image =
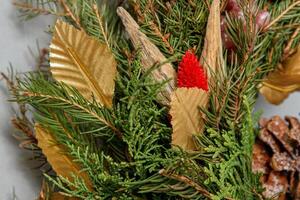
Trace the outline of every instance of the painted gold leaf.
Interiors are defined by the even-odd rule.
[[[81,171],[81,167],[76,163],[73,160],[67,153],[67,152],[64,146],[58,143],[55,137],[48,131],[44,129],[39,125],[35,126],[36,137],[38,141],[38,145],[42,150],[43,154],[47,157],[47,160],[57,174],[71,181],[73,180],[73,176],[71,175],[75,175],[81,178],[85,181],[86,186],[90,189],[92,188],[92,185],[89,177],[85,172]]]
[[[58,20],[55,26],[55,30],[50,48],[50,61],[51,71],[55,79],[74,87],[86,98],[91,100],[93,95],[96,100],[104,106],[111,107],[115,85],[115,79],[117,71],[116,66],[116,62],[112,53],[107,45],[101,43],[94,38],[88,36],[85,32],[78,30],[72,26],[60,20]]]
[[[153,44],[145,34],[140,31],[140,27],[127,11],[124,8],[120,7],[117,10],[117,12],[122,21],[126,31],[127,32],[132,43],[135,49],[140,51],[141,57],[141,63],[144,70],[148,70],[152,67],[157,64],[162,64],[160,67],[152,71],[152,75],[153,79],[159,82],[164,82],[168,81],[164,86],[161,91],[158,95],[158,101],[164,105],[169,106],[171,99],[171,93],[175,90],[176,86],[176,80],[177,74],[172,65],[168,62],[166,58],[161,52],[158,47]]]
[[[201,134],[203,130],[204,124],[201,114],[200,107],[206,106],[208,101],[208,94],[203,90],[196,88],[178,88],[173,94],[171,104],[170,114],[172,117],[172,121],[171,121],[173,129],[172,140],[172,144],[180,147],[186,150],[195,150],[195,143],[193,137],[193,135]]]
[[[78,198],[70,197],[65,196],[57,192],[52,194],[51,195],[50,200],[80,200]]]
[[[266,99],[269,102],[276,105],[282,103],[289,95],[291,93],[295,91],[300,90],[300,47],[299,47],[297,52],[289,58],[282,63],[278,69],[273,72],[270,73],[262,83],[262,87],[260,88],[260,92]]]

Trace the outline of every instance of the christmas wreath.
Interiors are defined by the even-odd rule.
[[[43,14],[57,16],[56,23],[48,29],[52,37],[51,45],[41,51],[37,70],[21,76],[2,74],[8,84],[12,96],[11,100],[19,105],[20,113],[11,121],[18,132],[21,147],[34,153],[45,178],[38,198],[42,200],[75,199],[122,199],[126,200],[153,199],[225,199],[229,200],[256,199],[300,199],[300,123],[296,118],[287,117],[286,122],[277,116],[259,121],[260,114],[253,114],[253,108],[259,91],[272,103],[279,104],[292,92],[300,89],[300,0],[132,0],[124,1],[70,0],[27,0],[14,2],[24,18],[28,19]]]

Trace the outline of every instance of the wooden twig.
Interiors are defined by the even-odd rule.
[[[145,19],[141,11],[140,5],[137,1],[136,5],[135,3],[133,7],[134,10],[137,15],[137,19],[139,23],[143,23],[145,20]]]
[[[291,49],[294,39],[297,37],[300,32],[300,25],[294,32],[288,42],[286,47],[285,48],[283,52],[283,59],[281,60],[284,60],[288,58],[295,50],[293,49]]]
[[[80,23],[80,20],[77,18],[75,16],[69,7],[64,0],[59,0],[59,1],[65,12],[67,16],[69,16],[76,24],[78,29],[79,28],[81,30],[83,30]]]
[[[172,173],[168,173],[165,169],[163,169],[159,171],[159,174],[166,177],[182,182],[192,187],[200,193],[206,197],[210,199],[212,199],[212,195],[205,189],[195,182],[189,178],[185,176],[180,175]]]
[[[39,56],[37,65],[38,69],[41,69],[43,66],[43,64],[46,60],[47,62],[47,55],[49,54],[49,50],[47,48],[43,48],[42,50],[41,48],[40,54]]]
[[[158,95],[158,102],[164,105],[168,106],[170,105],[171,97],[172,92],[176,89],[176,84],[175,80],[176,80],[177,74],[172,65],[168,61],[166,57],[162,54],[158,47],[153,44],[145,34],[140,31],[140,27],[127,11],[124,8],[120,7],[117,9],[117,13],[122,21],[126,31],[135,49],[140,52],[141,58],[141,62],[144,72],[150,69],[157,64],[162,64],[158,67],[150,72],[154,80],[158,82],[164,82],[168,81],[164,86],[161,91]]]
[[[209,0],[204,0],[204,2],[206,5],[208,9],[209,10],[210,10],[210,6],[211,7],[209,2],[207,1]]]
[[[194,8],[196,8],[196,4],[195,4],[194,0],[188,0],[188,3]]]

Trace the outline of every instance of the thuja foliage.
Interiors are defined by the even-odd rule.
[[[30,73],[25,77],[18,79],[13,91],[14,101],[31,106],[35,121],[52,133],[74,159],[90,177],[93,189],[89,189],[78,176],[71,182],[65,178],[56,176],[51,173],[46,173],[47,180],[55,186],[55,190],[61,192],[67,196],[83,199],[231,199],[260,199],[262,190],[259,183],[259,176],[252,173],[251,168],[252,146],[255,140],[255,127],[256,121],[251,115],[257,92],[257,87],[261,79],[272,69],[299,44],[299,36],[296,25],[299,24],[299,2],[290,0],[276,1],[272,4],[268,1],[240,1],[241,5],[253,3],[244,7],[245,22],[226,14],[229,26],[226,30],[236,45],[236,52],[224,52],[224,64],[213,77],[215,81],[210,86],[210,100],[208,109],[200,109],[205,115],[205,129],[203,134],[197,138],[199,150],[192,152],[186,152],[170,145],[172,131],[167,108],[160,106],[156,101],[156,96],[163,85],[153,82],[149,75],[154,68],[146,72],[142,71],[138,51],[133,51],[115,12],[116,5],[126,5],[138,22],[142,30],[167,58],[181,54],[189,49],[194,49],[195,53],[200,56],[204,41],[210,1],[200,0],[182,1],[146,0],[110,3],[106,1],[84,0],[73,1],[56,0],[48,1],[28,0],[18,4],[25,16],[31,17],[40,14],[53,14],[62,18],[88,34],[108,44],[112,50],[118,63],[118,76],[116,82],[116,90],[112,109],[103,108],[95,101],[89,102],[77,90],[62,83],[58,83],[41,73]],[[267,7],[272,16],[270,25],[257,31],[254,22],[257,11]]]

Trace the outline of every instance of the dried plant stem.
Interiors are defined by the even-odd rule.
[[[165,45],[169,50],[170,55],[171,54],[174,54],[174,50],[170,43],[168,41],[167,37],[163,35],[156,24],[152,21],[150,23],[151,28],[158,37],[161,38],[161,39]]]
[[[190,186],[194,188],[200,193],[206,197],[210,199],[212,199],[212,195],[205,189],[192,180],[187,177],[180,175],[172,173],[168,173],[165,169],[163,169],[159,171],[159,174],[168,178],[172,179],[185,183]]]
[[[53,14],[53,13],[46,9],[32,7],[32,5],[26,3],[22,3],[14,1],[13,0],[12,4],[20,9],[24,9],[29,10],[33,12],[38,12],[44,14],[44,15]]]
[[[168,40],[168,36],[166,36],[163,34],[161,32],[159,28],[154,21],[149,21],[150,27],[156,36],[160,38],[168,49],[170,54],[174,54],[174,49],[171,44],[170,44]],[[138,17],[138,21],[139,23],[143,23],[145,22],[145,18],[144,18],[142,13],[141,10],[140,5],[138,2],[134,7],[135,13],[137,13]],[[155,14],[153,3],[152,1],[151,3],[149,3],[146,10],[150,10],[150,12]]]
[[[283,60],[287,59],[295,50],[293,49],[291,49],[294,39],[296,38],[300,31],[300,25],[294,32],[288,42],[287,45],[284,50]]]
[[[110,46],[108,40],[107,34],[104,28],[103,24],[103,20],[101,16],[100,15],[99,10],[96,4],[94,4],[93,7],[93,9],[96,15],[100,28],[104,38],[105,42],[106,43],[109,48]]]
[[[77,18],[75,16],[69,7],[64,0],[59,0],[59,1],[65,12],[67,16],[69,16],[76,24],[78,29],[79,28],[81,30],[83,30],[80,23],[80,20]]]
[[[47,60],[47,55],[49,54],[49,50],[47,48],[43,48],[40,52],[40,54],[38,60],[37,68],[40,69],[43,67],[44,62],[48,61]]]

